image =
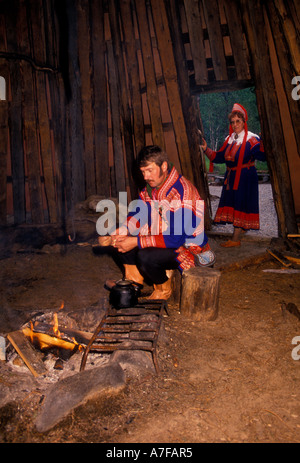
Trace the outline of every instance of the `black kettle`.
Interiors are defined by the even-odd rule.
[[[126,308],[135,306],[138,302],[138,297],[140,296],[141,290],[140,285],[139,285],[131,280],[122,279],[117,281],[115,285],[110,289],[110,302],[114,308],[118,309],[122,308]]]

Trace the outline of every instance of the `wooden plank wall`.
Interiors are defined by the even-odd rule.
[[[187,124],[197,134],[196,117],[184,112],[181,100],[182,92],[177,76],[177,63],[174,58],[171,34],[168,26],[168,12],[161,0],[118,0],[114,1],[98,0],[48,0],[14,0],[0,13],[2,38],[0,52],[9,70],[9,98],[8,103],[9,148],[8,157],[11,161],[3,204],[7,204],[7,210],[2,207],[2,222],[19,224],[26,222],[36,224],[60,222],[76,203],[92,195],[117,196],[119,191],[128,191],[129,199],[137,196],[139,186],[133,179],[135,157],[143,145],[154,143],[166,148],[175,167],[196,184],[205,198],[206,192],[201,165],[195,175],[194,168],[200,160],[198,143],[191,143],[191,135],[187,133]],[[181,86],[189,86],[187,69],[184,75],[181,71]]]
[[[194,182],[208,205],[208,193],[203,159],[199,149],[198,129],[201,125],[196,95],[200,92],[227,90],[253,85],[254,79],[259,83],[260,71],[253,70],[253,51],[248,47],[252,32],[247,27],[251,7],[245,10],[242,0],[67,0],[13,0],[0,3],[0,71],[7,72],[8,100],[0,108],[1,122],[7,110],[7,129],[2,127],[1,144],[7,139],[7,159],[1,160],[0,173],[3,179],[7,173],[6,190],[2,185],[0,193],[0,223],[60,223],[76,203],[96,194],[106,197],[117,196],[119,191],[127,191],[130,199],[137,196],[138,186],[133,178],[134,162],[138,152],[144,144],[156,143],[165,148],[176,167],[187,177]],[[272,21],[272,29],[288,27],[284,24]],[[275,0],[277,13],[283,0]],[[211,219],[206,215],[206,227]],[[296,51],[291,47],[296,62]]]
[[[49,55],[56,56],[55,52],[50,44],[50,36],[46,47],[46,30],[45,26],[48,22],[46,16],[48,12],[42,8],[42,3],[31,0],[26,2],[13,0],[10,5],[3,3],[1,13],[1,51],[3,55],[2,61],[6,61],[9,71],[6,77],[7,93],[7,115],[8,121],[6,132],[8,140],[6,206],[1,218],[2,223],[15,224],[23,223],[28,220],[34,223],[57,222],[60,209],[57,197],[54,157],[52,115],[54,111],[49,100],[49,87],[51,79],[55,75],[56,63]]]
[[[202,92],[227,91],[253,85],[248,49],[238,0],[184,0],[186,24],[183,29],[187,54],[190,59],[189,63],[191,92],[197,94]]]

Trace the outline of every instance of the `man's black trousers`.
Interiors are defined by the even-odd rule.
[[[137,247],[127,253],[121,253],[117,251],[115,256],[118,261],[123,264],[136,265],[141,274],[148,283],[155,284],[161,284],[167,281],[166,270],[175,269],[179,268],[179,263],[176,259],[178,255],[174,249],[152,247],[140,249]]]

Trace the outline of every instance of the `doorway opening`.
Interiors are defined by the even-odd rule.
[[[234,103],[239,103],[246,108],[248,115],[248,130],[258,135],[261,133],[261,129],[254,86],[240,90],[226,92],[208,93],[204,93],[198,96],[198,101],[202,123],[203,135],[209,147],[216,151],[222,146],[229,132],[229,123],[227,115],[231,112]],[[246,234],[260,237],[278,237],[278,221],[275,207],[267,162],[255,161],[259,182],[259,196],[260,230],[251,230]],[[209,193],[210,193],[211,214],[213,219],[217,210],[223,186],[223,180],[226,169],[226,164],[215,164],[213,173],[209,174],[209,160],[205,157]],[[212,224],[212,231],[224,233],[232,233],[232,224],[220,225],[216,225]]]

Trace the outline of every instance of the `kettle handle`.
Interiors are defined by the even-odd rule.
[[[133,282],[132,285],[136,293],[140,293],[141,289],[142,289],[143,285],[139,284],[140,283]]]

